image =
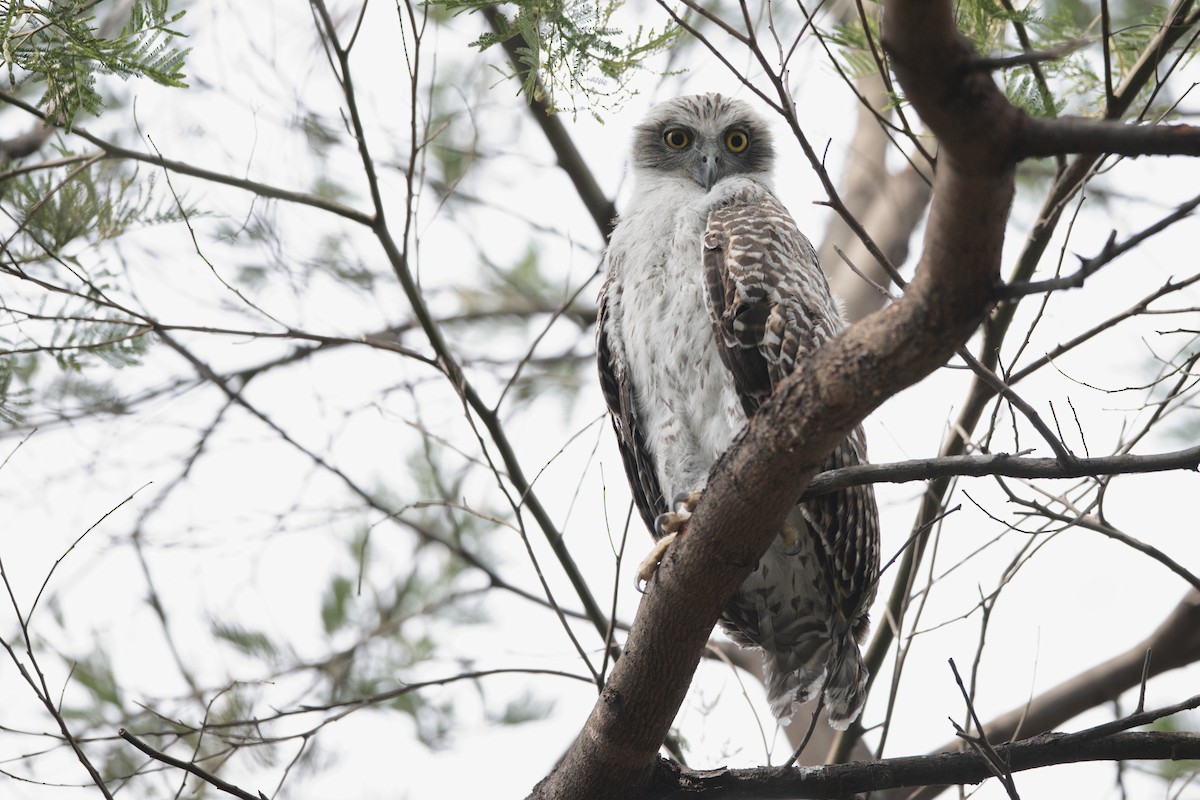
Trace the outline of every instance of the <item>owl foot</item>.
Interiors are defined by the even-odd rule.
[[[800,530],[792,524],[785,523],[782,528],[779,535],[787,546],[787,555],[792,556],[800,552]]]
[[[676,510],[659,515],[655,521],[656,544],[649,554],[640,562],[637,573],[639,591],[649,582],[670,545],[686,528],[688,522],[702,495],[700,491],[688,493],[681,493],[675,496],[671,505]]]
[[[654,547],[650,552],[639,564],[637,572],[637,586],[639,591],[643,591],[655,573],[660,562],[670,545],[678,536],[678,532],[668,534],[657,540]]]
[[[686,526],[702,495],[702,491],[678,493],[673,499],[672,506],[675,510],[659,515],[655,521],[655,532],[658,537],[682,532]]]

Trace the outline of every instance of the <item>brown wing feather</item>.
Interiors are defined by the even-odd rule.
[[[606,282],[599,296],[597,335],[597,359],[601,385],[618,443],[625,471],[633,493],[633,499],[647,528],[654,534],[656,517],[668,510],[658,481],[656,468],[647,448],[645,436],[637,418],[634,387],[627,377],[626,369],[615,357],[608,338],[607,325],[609,286]]]
[[[762,187],[735,195],[730,203],[710,212],[704,242],[704,271],[711,315],[723,362],[730,369],[744,409],[751,415],[796,364],[843,330],[844,323],[813,250],[784,207]],[[873,490],[867,485],[823,495],[805,503],[801,509],[820,539],[842,609],[861,637],[866,631],[866,611],[875,593],[874,579],[878,568],[878,520]],[[860,426],[829,456],[824,470],[865,462],[865,440]]]

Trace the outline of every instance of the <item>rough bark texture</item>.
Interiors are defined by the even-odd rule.
[[[933,781],[951,778],[957,784],[976,784],[994,776],[997,771],[1007,774],[1059,764],[1098,760],[1177,760],[1194,758],[1200,754],[1200,734],[1131,732],[1092,738],[1078,734],[1050,733],[1015,743],[996,746],[997,764],[992,764],[981,754],[973,751],[895,758],[867,764],[853,763],[784,771],[769,767],[745,770],[678,771],[674,789],[657,794],[656,798],[737,798],[764,800],[768,798],[853,798],[862,793],[889,787],[919,787]]]

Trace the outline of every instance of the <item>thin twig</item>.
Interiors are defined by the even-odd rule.
[[[192,763],[172,757],[151,747],[123,728],[118,731],[119,736],[140,751],[153,759],[188,772],[196,776],[205,782],[226,793],[245,800],[267,800],[261,792],[255,795],[227,782]]]

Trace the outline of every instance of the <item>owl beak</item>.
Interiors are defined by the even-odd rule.
[[[704,153],[701,162],[697,167],[694,173],[695,180],[707,190],[711,190],[712,186],[721,178],[721,166],[719,157],[713,153]]]

